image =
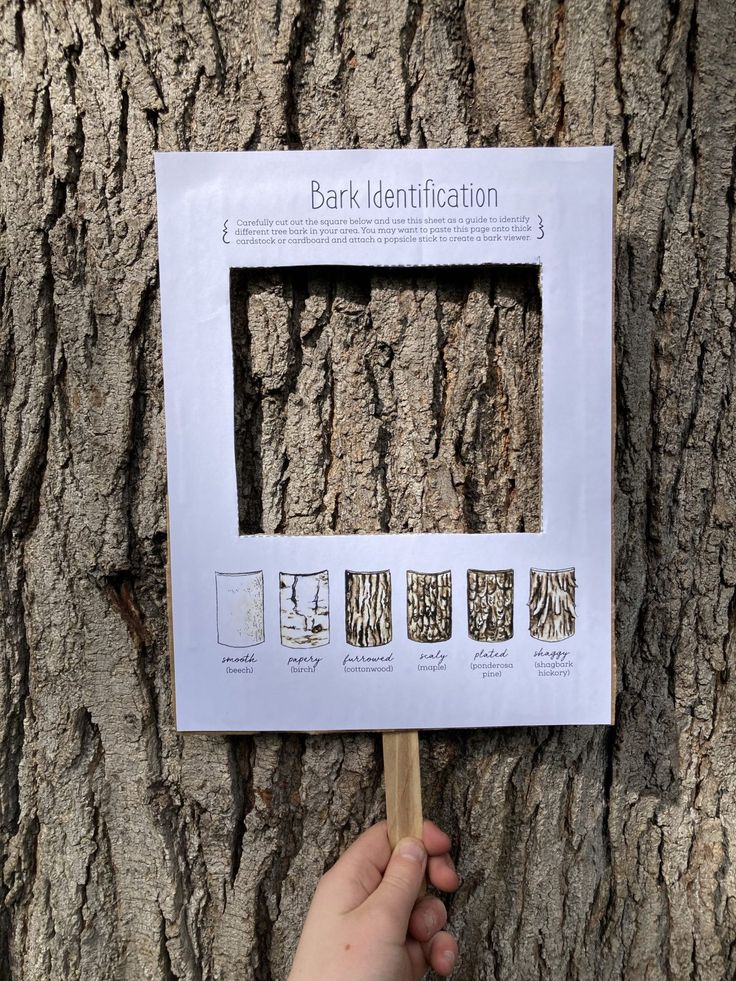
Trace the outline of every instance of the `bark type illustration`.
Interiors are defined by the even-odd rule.
[[[417,572],[409,570],[407,574],[407,605],[408,635],[410,640],[423,643],[431,643],[449,640],[452,632],[452,589],[451,572],[427,573]]]
[[[348,644],[359,647],[372,647],[388,644],[392,638],[391,571],[367,572],[346,571],[345,577],[346,639]]]
[[[530,570],[530,596],[529,600],[530,630],[532,637],[543,641],[556,642],[574,636],[576,618],[575,601],[576,581],[574,568],[560,570]]]
[[[280,632],[282,645],[289,647],[320,647],[329,643],[329,578],[327,570],[314,573],[303,574],[279,573],[280,596]]]
[[[244,573],[216,573],[217,640],[220,645],[237,648],[254,646],[264,642],[264,583],[262,570]]]
[[[468,628],[471,639],[482,642],[499,642],[511,639],[513,635],[513,594],[514,574],[512,569],[487,571],[469,569],[467,573]]]

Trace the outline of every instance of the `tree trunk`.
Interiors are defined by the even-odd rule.
[[[734,145],[736,141],[736,8],[729,0],[666,2],[371,2],[363,0],[145,3],[7,0],[0,9],[0,215],[2,603],[3,658],[0,688],[0,979],[284,979],[314,883],[347,842],[382,813],[380,743],[374,735],[262,737],[176,736],[173,725],[165,601],[165,472],[153,165],[153,150],[615,143],[618,154],[617,309],[617,596],[618,694],[616,727],[425,733],[421,738],[425,811],[452,834],[464,883],[450,903],[450,922],[461,943],[457,979],[721,979],[736,976],[736,873],[729,857],[736,824],[733,661],[736,654],[736,549],[734,545]],[[262,405],[263,419],[251,416],[240,458],[258,463],[244,525],[282,531],[414,530],[436,519],[460,530],[529,529],[535,513],[534,421],[517,358],[499,365],[490,336],[471,332],[472,350],[454,345],[450,322],[503,327],[526,365],[534,303],[469,285],[456,314],[438,326],[435,306],[402,294],[426,349],[401,353],[399,337],[379,335],[399,360],[391,381],[384,347],[372,350],[375,390],[356,388],[354,396],[385,409],[362,435],[375,455],[357,456],[349,385],[355,361],[329,353],[336,375],[314,405]],[[279,456],[308,424],[316,439],[305,453],[303,486],[275,481]],[[477,415],[473,429],[461,429],[471,403],[464,384],[486,372],[493,405],[507,404],[507,417]],[[366,292],[339,297],[340,339],[366,310]],[[284,425],[273,459],[262,459],[256,425]],[[402,438],[411,403],[418,408],[423,445]],[[325,452],[339,438],[345,454],[325,485]],[[482,493],[497,468],[524,487]],[[308,415],[327,405],[336,394],[334,419]],[[401,468],[421,474],[417,485],[402,485]]]

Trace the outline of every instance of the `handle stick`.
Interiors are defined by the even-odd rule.
[[[418,732],[414,730],[383,732],[384,772],[388,834],[392,849],[401,838],[409,836],[423,839],[423,824]]]

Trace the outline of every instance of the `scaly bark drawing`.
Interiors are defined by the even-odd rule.
[[[346,639],[348,644],[359,647],[372,647],[388,644],[392,638],[391,575],[389,570],[376,572],[361,572],[345,571],[345,582]]]
[[[289,647],[320,647],[329,643],[329,573],[325,570],[316,573],[304,574],[280,573],[280,632],[282,645]]]
[[[573,636],[575,632],[575,622],[576,618],[575,601],[576,581],[574,568],[560,570],[530,570],[530,596],[529,600],[530,632],[533,637],[542,641],[557,642]]]
[[[262,570],[244,573],[216,573],[216,615],[218,644],[237,648],[254,646],[264,642],[265,637],[264,622],[264,584]]]
[[[451,572],[429,573],[411,571],[407,571],[407,615],[409,639],[417,642],[430,643],[445,641],[450,639],[452,630],[452,589]]]
[[[474,640],[482,642],[497,642],[509,640],[513,635],[513,596],[514,574],[512,569],[487,571],[469,569],[467,573],[467,599],[469,636]]]

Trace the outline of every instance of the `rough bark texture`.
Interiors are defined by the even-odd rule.
[[[481,642],[496,642],[510,639],[513,635],[514,570],[501,570],[491,571],[467,570],[468,631],[471,638]]]
[[[540,408],[541,304],[538,267],[447,267],[425,271],[383,270],[376,272],[315,269],[270,272],[233,271],[231,288],[236,394],[235,409],[241,531],[294,534],[435,531],[538,531],[540,526]]]
[[[345,580],[346,641],[352,646],[367,647],[381,646],[390,643],[392,634],[391,573],[387,571],[370,573],[346,571]]]
[[[722,979],[736,976],[736,780],[736,623],[733,174],[736,115],[736,8],[730,0],[529,2],[316,0],[111,3],[106,0],[6,0],[0,9],[0,351],[0,502],[2,506],[0,736],[0,979],[283,979],[312,887],[325,866],[382,808],[380,752],[375,737],[178,737],[173,730],[165,616],[164,454],[152,151],[156,149],[615,143],[618,152],[617,313],[618,720],[616,727],[427,733],[421,738],[425,810],[453,835],[464,883],[449,912],[462,949],[457,979]],[[359,488],[345,515],[375,509],[376,479]],[[267,496],[269,521],[280,519],[280,501]],[[427,379],[409,390],[427,399]]]

